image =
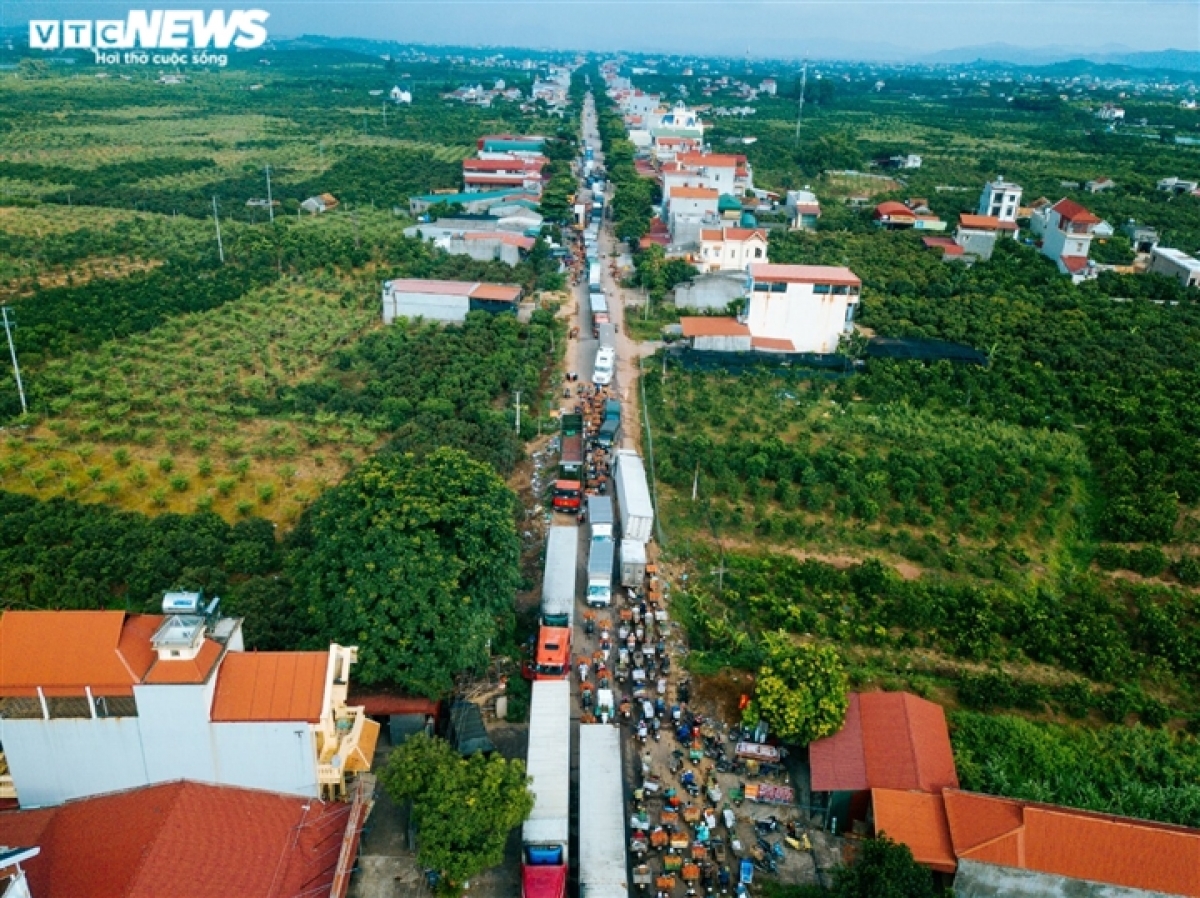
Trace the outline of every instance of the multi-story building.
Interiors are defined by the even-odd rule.
[[[1088,257],[1095,227],[1100,223],[1100,219],[1074,201],[1065,198],[1039,213],[1038,229],[1042,238],[1041,250],[1042,254],[1055,261],[1060,271],[1069,275],[1077,283],[1095,276],[1095,269]]]
[[[726,228],[722,229],[702,229],[700,235],[700,249],[696,265],[702,273],[725,270],[730,271],[745,271],[751,264],[767,262],[767,231],[759,229]]]
[[[465,192],[484,192],[499,189],[522,189],[539,195],[542,188],[542,170],[546,162],[545,157],[519,157],[513,156],[508,158],[464,159],[462,163]]]
[[[717,190],[703,187],[674,187],[664,200],[665,211],[672,243],[677,245],[694,244],[699,242],[701,230],[706,227],[716,227],[719,222],[719,194]]]
[[[7,611],[0,619],[0,743],[21,806],[48,806],[83,797],[181,779],[324,798],[344,795],[349,776],[369,769],[379,728],[360,708],[347,706],[349,672],[358,650],[333,644],[327,652],[244,652],[240,620],[217,617],[215,604],[203,608],[198,594],[174,593],[164,599],[164,614],[129,614],[119,611]]]
[[[837,349],[842,335],[852,330],[855,311],[858,306],[862,280],[846,267],[809,265],[753,264],[750,268],[751,284],[746,306],[741,319],[748,325],[756,348],[778,351],[817,353],[834,353]]]
[[[1003,222],[1016,222],[1022,191],[1022,187],[1014,183],[1005,181],[1003,177],[998,177],[995,181],[987,182],[981,195],[977,215],[993,217]]]
[[[821,213],[818,197],[812,191],[806,189],[788,191],[786,195],[786,206],[789,216],[789,229],[794,230],[803,230],[812,231],[816,229]]]

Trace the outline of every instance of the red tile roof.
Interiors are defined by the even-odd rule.
[[[149,639],[165,619],[160,615],[128,615],[120,611],[6,611],[0,619],[0,696],[35,696],[40,686],[46,696],[83,696],[87,686],[97,695],[130,696],[134,684],[141,683],[157,657]]]
[[[816,791],[860,791],[866,788],[878,788],[937,792],[948,787],[957,787],[958,783],[943,708],[909,693],[872,692],[851,695],[851,700],[857,704],[857,720],[847,714],[848,725],[835,735],[810,745],[811,787]]]
[[[431,295],[466,296],[470,298],[500,301],[516,301],[522,295],[520,286],[488,283],[425,279],[395,279],[386,283],[396,291]]]
[[[144,679],[144,683],[161,685],[170,684],[200,684],[206,682],[224,651],[224,646],[210,639],[205,639],[195,658],[190,660],[157,660]]]
[[[937,249],[941,249],[944,255],[956,256],[964,254],[964,249],[951,238],[947,237],[924,237],[923,242],[926,248]]]
[[[719,154],[685,153],[677,156],[678,161],[685,164],[696,166],[727,168],[735,168],[745,163],[745,156],[730,154]]]
[[[757,237],[765,242],[768,238],[767,231],[760,229],[738,228],[728,228],[724,229],[701,229],[701,240],[718,241],[744,241]]]
[[[916,861],[941,872],[952,873],[956,868],[956,858],[941,796],[922,792],[875,789],[871,792],[876,834],[885,834],[894,841],[908,845]]]
[[[248,898],[329,894],[352,805],[238,788],[176,782],[70,802],[50,809],[0,813],[0,844],[41,847],[40,855],[23,864],[32,893],[39,898],[157,898],[166,894],[176,898]]]
[[[887,201],[876,206],[873,214],[876,219],[889,218],[905,219],[910,221],[914,219],[914,214],[912,210],[900,202],[894,201]]]
[[[491,301],[516,302],[520,297],[522,292],[520,286],[489,283],[481,283],[471,292],[471,298],[475,299]]]
[[[473,159],[464,159],[462,164],[464,171],[489,172],[510,172],[515,171],[535,174],[539,172],[545,163],[539,160],[530,159],[491,160]]]
[[[283,721],[304,721],[314,723],[320,719],[324,694],[325,679],[329,652],[230,652],[219,669],[211,713],[212,722]]]
[[[815,283],[850,286],[861,286],[861,280],[848,268],[837,266],[775,264],[761,263],[751,265],[751,274],[755,281],[782,283]]]
[[[1088,258],[1085,256],[1064,256],[1059,259],[1064,266],[1071,274],[1077,274],[1085,270],[1088,266]]]
[[[975,230],[1017,230],[1018,227],[1015,222],[1002,221],[994,216],[964,214],[959,215],[959,226],[965,228]]]
[[[683,336],[687,337],[706,336],[749,336],[750,332],[748,326],[738,323],[735,318],[723,317],[699,316],[695,317],[682,317],[680,320]]]
[[[496,241],[508,245],[512,245],[524,250],[530,250],[536,242],[534,238],[511,232],[503,231],[481,231],[477,232],[465,232],[460,236],[466,241]]]
[[[1063,198],[1052,207],[1059,215],[1061,219],[1078,224],[1098,224],[1101,220],[1079,204],[1069,199]]]

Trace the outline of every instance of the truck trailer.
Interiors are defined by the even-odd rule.
[[[570,683],[566,680],[535,682],[532,687],[526,773],[532,778],[531,789],[535,797],[534,808],[522,827],[522,898],[565,898],[568,866],[571,731],[570,708]]]
[[[612,586],[615,557],[615,544],[613,540],[601,538],[591,540],[588,563],[588,580],[586,596],[586,603],[593,607],[604,607],[610,605],[612,600]]]
[[[578,526],[551,526],[548,539],[542,589],[541,611],[530,673],[533,680],[558,679],[569,677],[578,547]]]
[[[591,529],[591,539],[614,539],[614,521],[612,499],[605,495],[588,496],[587,505],[587,514]]]
[[[635,540],[623,539],[620,544],[620,562],[621,582],[622,586],[633,588],[640,588],[645,580],[646,567],[647,561],[646,544]]]
[[[628,869],[623,792],[621,746],[621,730],[615,726],[602,724],[586,724],[579,727],[580,748],[579,765],[584,774],[580,777],[579,800],[579,893],[583,898],[628,898]]]
[[[552,503],[554,511],[570,514],[578,514],[582,506],[583,491],[586,487],[586,469],[584,465],[583,430],[583,415],[563,412],[560,416],[560,458],[558,476],[556,480]]]
[[[654,510],[650,495],[643,461],[636,451],[629,449],[620,449],[615,454],[615,467],[614,474],[621,527],[621,537],[645,543],[651,539],[654,519]]]

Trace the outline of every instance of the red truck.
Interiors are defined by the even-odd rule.
[[[571,514],[578,514],[582,508],[583,494],[586,487],[586,470],[584,462],[583,429],[583,419],[581,414],[571,414],[563,413],[561,417],[561,450],[558,475],[554,488],[553,511]]]

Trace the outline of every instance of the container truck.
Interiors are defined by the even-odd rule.
[[[570,664],[578,546],[578,526],[552,526],[549,532],[543,578],[540,621],[529,676],[535,680],[566,678],[570,672]]]
[[[603,347],[598,350],[595,360],[592,379],[595,384],[603,386],[611,383],[614,373],[616,357],[613,350]]]
[[[570,711],[570,683],[566,680],[535,682],[532,687],[526,773],[532,778],[531,789],[535,797],[534,808],[522,827],[522,898],[565,898],[568,866],[571,728]]]
[[[615,726],[602,724],[586,724],[579,727],[580,750],[579,757],[580,770],[586,773],[580,777],[579,804],[579,893],[584,898],[628,898],[628,869],[623,790],[621,749],[621,730]]]
[[[602,348],[616,349],[616,337],[615,326],[607,322],[597,326],[597,337]]]
[[[601,284],[601,273],[602,271],[600,263],[597,261],[589,264],[589,287],[599,287]]]
[[[621,422],[619,417],[614,419],[607,419],[603,421],[598,431],[596,439],[599,446],[605,449],[610,449],[620,440],[621,430]]]
[[[620,449],[615,453],[614,470],[614,479],[616,487],[622,538],[635,540],[644,543],[649,542],[653,530],[654,513],[643,463],[636,451],[629,449]]]
[[[591,539],[614,539],[614,521],[612,500],[610,496],[588,496],[587,507],[587,512],[591,530]]]
[[[582,497],[586,484],[586,470],[584,464],[582,431],[583,427],[582,414],[561,413],[560,418],[560,438],[561,444],[558,477],[555,483],[553,502],[553,509],[558,512],[573,514],[578,514],[582,506]]]
[[[622,586],[633,588],[640,588],[644,582],[647,562],[646,544],[633,539],[623,539],[620,544],[620,562],[621,582]]]
[[[591,539],[588,563],[588,580],[586,598],[586,603],[593,607],[602,607],[611,605],[613,573],[615,559],[614,548],[615,544],[612,539]]]

